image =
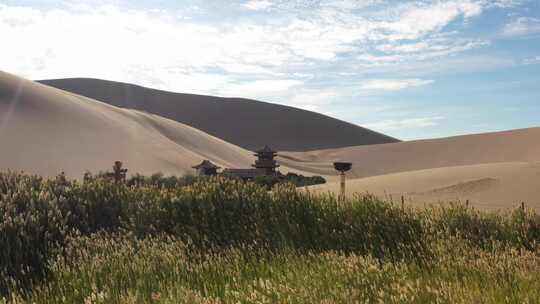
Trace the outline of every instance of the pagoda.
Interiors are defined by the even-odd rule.
[[[208,160],[203,160],[200,164],[192,167],[193,168],[197,170],[197,174],[200,176],[208,176],[217,175],[217,170],[221,168]]]
[[[276,175],[276,168],[279,166],[274,158],[277,156],[277,152],[273,150],[267,145],[265,147],[255,152],[257,154],[253,154],[258,158],[252,166],[258,169],[263,169],[266,175]]]

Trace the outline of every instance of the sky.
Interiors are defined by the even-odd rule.
[[[36,80],[56,78],[87,77],[119,81],[177,92],[251,98],[315,111],[405,140],[440,137],[540,126],[540,0],[415,0],[407,1],[377,0],[132,0],[57,1],[49,0],[0,0],[0,70]]]

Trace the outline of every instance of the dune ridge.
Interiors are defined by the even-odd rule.
[[[353,170],[348,173],[348,195],[368,192],[387,199],[391,197],[399,199],[403,194],[412,205],[421,206],[432,203],[469,200],[472,206],[483,209],[497,209],[514,207],[525,201],[531,208],[540,209],[540,128],[530,128],[509,131],[470,135],[378,145],[330,149],[298,153],[286,153],[285,158],[296,160],[296,164],[304,164],[317,163],[321,166],[339,160],[353,162]],[[328,184],[312,187],[313,191],[339,193],[339,186],[336,176],[331,176]],[[332,172],[331,166],[327,172]]]
[[[249,150],[255,150],[267,144],[280,151],[303,151],[351,146],[397,142],[396,139],[356,125],[313,112],[291,107],[242,98],[229,98],[168,92],[125,83],[95,79],[81,78],[42,80],[41,83],[107,103],[118,107],[139,110],[159,115],[193,127],[231,143]]]
[[[71,177],[80,178],[86,169],[95,172],[109,169],[115,160],[123,160],[132,173],[151,174],[157,172],[180,175],[194,172],[191,167],[206,158],[223,167],[249,168],[255,158],[251,152],[192,127],[167,118],[137,110],[121,108],[65,91],[0,72],[0,141],[3,145],[0,169],[21,170],[47,176],[57,175],[61,170]],[[353,170],[348,173],[348,195],[368,192],[389,199],[404,195],[408,201],[418,205],[443,201],[469,200],[473,206],[484,209],[509,208],[523,201],[533,208],[539,208],[540,192],[540,127],[510,131],[436,139],[298,152],[281,152],[278,158],[282,172],[292,171],[307,175],[323,175],[329,182],[325,185],[310,187],[310,191],[335,193],[339,190],[338,177],[331,163],[338,160],[353,162]],[[223,125],[229,123],[226,119],[218,122]]]
[[[501,132],[467,135],[444,138],[365,146],[348,147],[337,149],[329,149],[305,152],[298,152],[284,153],[284,157],[307,163],[313,162],[318,163],[330,163],[334,161],[349,161],[353,163],[353,169],[349,176],[356,178],[427,169],[482,164],[510,162],[531,162],[540,161],[540,128],[529,128]]]

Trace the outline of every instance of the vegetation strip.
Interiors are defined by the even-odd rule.
[[[88,177],[85,181],[51,180],[15,173],[2,173],[0,177],[0,300],[9,303],[124,303],[147,302],[178,303],[278,303],[349,302],[424,303],[468,303],[481,296],[488,303],[538,303],[540,282],[540,218],[534,212],[519,208],[512,212],[487,214],[460,205],[424,210],[403,209],[370,196],[360,196],[353,200],[338,202],[335,197],[297,191],[293,185],[277,185],[270,191],[255,184],[220,178],[198,180],[187,186],[172,187],[116,184],[100,178]]]

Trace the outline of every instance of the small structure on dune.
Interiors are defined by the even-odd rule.
[[[345,172],[349,171],[352,167],[352,163],[348,162],[334,162],[334,168],[338,171],[340,172],[340,194],[339,199],[341,200],[345,200],[346,192],[345,188],[346,186],[346,176]]]
[[[221,168],[210,161],[208,160],[203,160],[200,164],[192,167],[193,168],[197,171],[197,175],[202,176],[213,176],[217,175],[217,170]]]
[[[275,169],[280,166],[275,159],[278,153],[268,146],[264,147],[253,154],[258,157],[251,169],[247,168],[225,168],[221,174],[240,178],[244,180],[251,180],[257,177],[266,176],[281,176],[280,172]],[[192,168],[197,169],[197,175],[202,176],[216,175],[219,167],[213,164],[209,160],[205,160],[200,164]]]
[[[262,149],[256,151],[254,155],[258,157],[258,158],[252,166],[258,169],[262,169],[265,171],[265,175],[276,175],[276,169],[280,166],[274,158],[277,156],[277,152],[272,149],[267,145]]]
[[[125,182],[128,170],[127,168],[123,168],[123,163],[120,161],[115,161],[115,162],[112,168],[113,168],[113,172],[108,173],[107,172],[106,177],[112,179],[117,183]]]
[[[265,147],[259,150],[255,151],[255,156],[257,156],[257,159],[253,165],[252,164],[253,169],[241,169],[229,168],[224,170],[222,174],[240,178],[244,180],[251,180],[257,177],[266,176],[281,176],[280,172],[275,170],[280,166],[275,159],[278,153],[266,145]]]

